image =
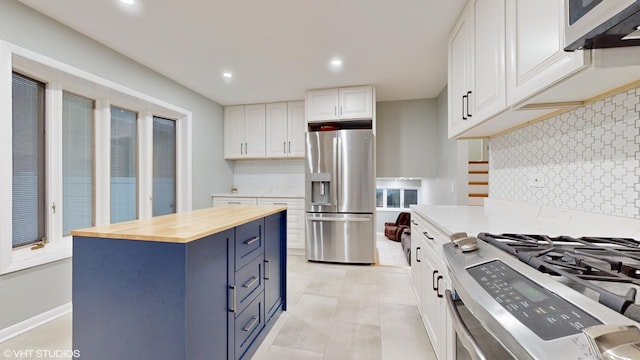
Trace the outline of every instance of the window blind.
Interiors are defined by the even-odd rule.
[[[111,107],[111,149],[110,153],[111,159],[111,176],[110,180],[111,186],[111,223],[137,219],[137,113],[116,107]]]
[[[90,99],[64,92],[63,97],[63,145],[63,233],[68,234],[73,230],[93,226],[94,222],[93,189],[94,189],[93,142],[93,116],[94,102]]]
[[[13,248],[41,241],[45,236],[44,150],[44,94],[45,86],[41,83],[13,72],[12,79],[12,239]]]
[[[176,193],[176,126],[175,121],[154,116],[153,121],[153,216],[175,213]]]

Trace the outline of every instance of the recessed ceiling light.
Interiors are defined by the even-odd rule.
[[[232,73],[228,72],[225,72],[222,74],[224,78],[232,78],[233,74],[232,76]]]
[[[136,0],[120,0],[121,3],[129,5],[133,5],[135,1]]]
[[[328,67],[330,71],[335,72],[339,72],[342,70],[343,66],[343,60],[338,57],[333,57],[329,62]]]

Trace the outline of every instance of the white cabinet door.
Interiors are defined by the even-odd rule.
[[[508,76],[507,85],[508,103],[514,104],[557,82],[589,65],[590,60],[584,51],[564,52],[564,20],[565,10],[563,1],[551,0],[515,0],[507,1],[506,14],[507,22],[508,66]]]
[[[298,101],[296,102],[290,102],[287,104],[288,110],[288,125],[287,129],[288,139],[287,150],[290,157],[305,157],[305,135],[306,131],[305,112],[305,101]]]
[[[339,119],[338,109],[339,97],[339,93],[338,89],[323,89],[321,90],[316,90],[308,91],[306,96],[307,122],[314,121],[335,120]]]
[[[424,267],[424,260],[423,262],[425,248],[423,243],[418,236],[413,236],[411,243],[411,279],[416,299],[416,303],[421,314],[423,313],[422,300],[424,295],[423,292],[426,277]],[[418,234],[417,230],[412,226],[412,234]]]
[[[287,207],[287,248],[305,249],[305,222],[304,199],[300,198],[258,198],[258,205],[278,205]]]
[[[361,86],[357,87],[339,88],[339,105],[338,114],[341,119],[371,119],[373,116],[373,105],[372,101],[373,97],[373,90],[371,86]]]
[[[288,136],[287,103],[283,102],[284,103],[274,103],[266,104],[266,157],[284,157],[288,156],[288,149],[289,143]]]
[[[244,126],[245,150],[244,157],[256,158],[265,157],[265,104],[257,104],[255,105],[245,105],[245,128]]]
[[[473,17],[473,88],[469,94],[469,100],[471,109],[469,122],[472,126],[506,109],[505,38],[505,0],[474,0]]]
[[[472,88],[473,71],[472,70],[473,47],[472,40],[473,18],[472,14],[473,6],[473,2],[470,2],[463,11],[451,34],[449,41],[448,68],[448,105],[449,109],[448,134],[450,138],[460,133],[468,128],[469,116],[470,111],[468,95]]]
[[[241,106],[228,106],[224,108],[224,155],[225,159],[240,158],[244,156],[244,133],[245,125],[244,121],[245,119],[244,106],[240,105]]]

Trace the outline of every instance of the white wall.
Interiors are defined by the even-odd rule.
[[[141,92],[188,110],[192,111],[193,127],[193,209],[210,206],[210,193],[228,191],[232,184],[232,163],[223,160],[223,110],[221,106],[183,87],[163,76],[34,11],[14,0],[1,0],[0,5],[0,39],[7,41]],[[54,263],[0,277],[0,330],[71,301],[71,259]],[[189,56],[175,56],[178,61],[184,61],[187,67]]]

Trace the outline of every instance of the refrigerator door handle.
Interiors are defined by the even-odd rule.
[[[371,221],[371,218],[347,218],[349,219],[341,218],[333,218],[325,217],[327,218],[315,217],[310,217],[306,220],[313,221],[326,221],[343,222],[370,221]]]

